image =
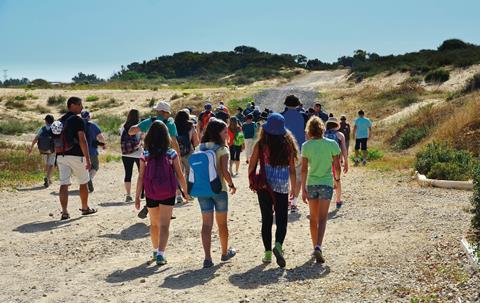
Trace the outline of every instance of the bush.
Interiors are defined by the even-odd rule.
[[[246,98],[238,99],[233,99],[228,102],[228,107],[231,112],[236,112],[237,108],[240,107],[244,109],[246,108],[247,104],[248,104],[255,101],[253,97],[244,97]]]
[[[18,119],[7,119],[9,120],[4,120],[0,121],[0,133],[6,135],[18,135],[29,132],[32,132],[38,129],[38,128],[43,124],[37,121],[22,121]]]
[[[175,94],[171,96],[170,100],[172,101],[178,99],[182,97],[182,95],[175,93]]]
[[[157,99],[152,97],[153,98],[147,99],[146,99],[148,107],[150,107],[150,108],[154,106],[157,101]]]
[[[61,105],[65,105],[66,107],[66,100],[67,100],[65,96],[61,95],[58,95],[54,96],[50,96],[47,100],[47,104],[51,106]]]
[[[114,98],[110,98],[109,100],[101,102],[96,103],[92,105],[91,110],[95,110],[102,109],[112,108],[120,106],[124,103],[120,102]]]
[[[433,178],[440,177],[450,178],[446,180],[467,180],[472,177],[473,171],[473,167],[476,162],[472,154],[467,151],[460,150],[456,150],[443,143],[434,142],[425,146],[416,156],[415,165],[415,169],[420,173]],[[446,172],[449,168],[453,171],[450,173]],[[442,163],[445,165],[438,165],[438,163]],[[448,166],[444,164],[450,164]]]
[[[474,187],[472,199],[471,201],[472,203],[474,215],[471,222],[472,228],[476,236],[476,240],[480,243],[480,165],[477,164],[473,171],[473,177]],[[480,247],[477,248],[480,249]]]
[[[43,114],[49,113],[50,111],[49,109],[44,106],[37,104],[33,110],[38,113]]]
[[[91,102],[98,101],[100,98],[98,96],[94,95],[89,95],[91,96],[87,96],[85,100],[87,101],[85,102]]]
[[[382,159],[384,157],[384,153],[379,149],[375,148],[369,148],[367,154],[367,160],[369,161],[373,161]],[[350,157],[351,161],[355,161],[355,156],[353,153]]]
[[[25,102],[18,100],[13,99],[15,98],[9,98],[5,104],[5,106],[9,109],[13,109],[24,110],[27,108]]]
[[[469,93],[478,90],[480,90],[480,73],[476,73],[466,84],[464,90],[465,93]]]
[[[450,75],[448,71],[442,68],[440,68],[435,70],[434,70],[427,73],[425,77],[425,82],[430,83],[442,83],[449,80]]]
[[[426,128],[424,127],[418,127],[416,128],[410,128],[400,135],[395,145],[395,147],[402,150],[407,149],[421,141],[424,137],[425,138],[428,132]]]
[[[118,116],[114,116],[105,114],[94,115],[94,119],[103,132],[109,133],[112,134],[117,134],[119,133],[119,129],[124,122],[125,122],[123,118]]]

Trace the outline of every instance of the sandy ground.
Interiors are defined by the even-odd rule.
[[[240,190],[230,201],[229,222],[231,245],[238,250],[237,257],[226,263],[221,264],[218,237],[214,236],[213,251],[215,266],[210,269],[202,269],[203,256],[200,239],[201,217],[197,202],[175,208],[167,254],[169,264],[161,268],[147,264],[151,251],[147,220],[137,218],[134,206],[123,202],[123,171],[121,163],[111,163],[102,167],[95,180],[96,190],[91,196],[91,204],[99,209],[98,214],[88,217],[80,217],[78,192],[73,191],[70,200],[71,220],[59,222],[58,183],[47,189],[35,188],[2,192],[0,205],[3,215],[0,224],[1,275],[0,280],[0,302],[409,302],[413,298],[428,298],[433,294],[442,302],[479,302],[479,274],[471,271],[459,241],[468,229],[470,216],[465,210],[469,205],[470,192],[425,188],[420,188],[405,175],[375,172],[364,168],[356,168],[344,180],[346,206],[337,212],[331,207],[324,249],[327,262],[324,266],[313,264],[310,258],[311,249],[306,205],[301,205],[301,214],[291,214],[285,244],[287,267],[281,270],[274,264],[265,266],[260,263],[263,250],[260,235],[260,212],[255,195],[248,190],[244,164],[240,175],[235,181]]]

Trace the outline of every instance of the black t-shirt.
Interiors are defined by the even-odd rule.
[[[73,148],[65,152],[64,155],[80,156],[84,156],[79,144],[78,132],[81,131],[85,132],[85,123],[83,119],[73,113],[69,112],[60,119],[66,128],[65,131],[65,137],[66,141],[73,145]]]
[[[216,111],[218,112],[214,112],[216,113],[214,114],[216,118],[221,120],[225,122],[226,123],[228,123],[228,119],[231,118],[228,116],[230,115],[225,112],[221,111]]]

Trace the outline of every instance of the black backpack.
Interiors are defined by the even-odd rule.
[[[54,140],[54,136],[51,130],[46,128],[48,127],[44,126],[43,126],[40,131],[39,135],[38,136],[38,140],[37,145],[39,150],[41,154],[49,154],[54,152],[55,151]]]
[[[190,154],[192,151],[193,150],[189,132],[186,133],[181,135],[179,134],[177,137],[177,139],[180,151],[180,154],[182,157]]]

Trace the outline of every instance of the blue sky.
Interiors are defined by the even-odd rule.
[[[122,65],[184,50],[199,51],[230,50],[239,45],[249,45],[265,51],[280,53],[304,54],[308,57],[330,62],[343,55],[351,55],[355,49],[363,49],[384,55],[436,48],[443,40],[454,37],[480,45],[480,1],[470,0],[449,1],[445,0],[365,0],[361,1],[347,0],[325,1],[244,0],[240,1],[188,0],[165,1],[155,0],[0,0],[0,71],[7,68],[9,77],[44,78],[51,81],[69,81],[77,72],[94,73],[101,77],[108,77]]]

